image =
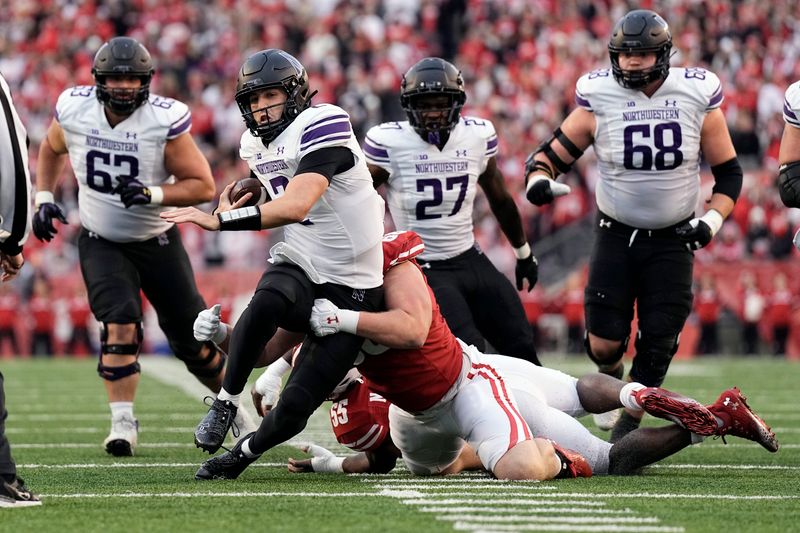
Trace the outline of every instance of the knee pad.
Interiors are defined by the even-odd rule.
[[[126,344],[110,344],[107,342],[108,336],[107,323],[102,323],[100,340],[101,356],[102,358],[102,354],[123,355],[134,355],[138,356],[143,340],[143,330],[141,322],[136,322],[136,340],[134,343]]]
[[[224,370],[227,359],[226,354],[217,348],[215,344],[211,342],[202,343],[209,348],[209,353],[205,358],[200,358],[198,353],[195,357],[189,358],[176,353],[177,358],[183,361],[190,373],[201,378],[213,378],[219,376]],[[215,359],[218,353],[220,355],[218,363],[210,367],[207,366]]]
[[[587,331],[584,336],[584,344],[587,355],[598,367],[608,367],[615,366],[622,358],[627,350],[630,337],[626,337],[621,343],[617,351],[612,354],[610,358],[605,359],[601,359],[595,355],[592,351]]]
[[[679,347],[679,335],[669,336],[651,336],[640,330],[635,341],[636,352],[630,374],[632,379],[649,387],[659,387],[663,382],[672,359]]]
[[[108,336],[107,323],[101,323],[101,348],[97,370],[98,374],[102,379],[113,382],[137,373],[142,372],[138,360],[126,365],[120,366],[108,366],[103,363],[103,354],[118,355],[132,355],[138,358],[139,352],[143,338],[143,330],[140,322],[136,324],[136,342],[129,344],[110,344],[107,342]]]

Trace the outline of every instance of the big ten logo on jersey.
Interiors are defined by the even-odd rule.
[[[337,427],[341,424],[346,424],[349,420],[347,410],[348,400],[346,398],[334,403],[331,407],[330,412],[331,422],[333,427]]]

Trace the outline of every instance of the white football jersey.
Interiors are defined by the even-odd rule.
[[[783,116],[786,123],[796,128],[800,128],[800,81],[797,81],[789,86],[786,91],[783,112]]]
[[[452,258],[464,252],[474,244],[473,223],[473,206],[478,178],[486,169],[488,162],[497,152],[497,138],[492,121],[473,117],[461,117],[442,150],[424,141],[407,121],[383,123],[370,129],[365,139],[364,150],[368,163],[384,168],[390,174],[386,186],[386,195],[391,215],[398,230],[417,232],[425,243],[425,250],[421,256],[424,260],[440,260]]]
[[[343,173],[334,175],[329,186],[312,208],[303,222],[283,226],[286,244],[303,255],[303,260],[295,263],[306,271],[310,278],[360,289],[374,288],[382,285],[382,249],[384,202],[374,189],[364,156],[352,130],[348,113],[335,105],[321,104],[310,107],[299,114],[289,126],[267,146],[257,137],[246,131],[241,137],[240,156],[264,185],[272,199],[282,196],[304,156],[319,149],[331,147],[346,147],[354,153],[355,165]],[[306,263],[316,271],[310,273]]]
[[[170,179],[164,165],[164,150],[167,141],[187,132],[191,129],[191,113],[183,102],[151,94],[148,102],[139,107],[127,118],[112,128],[109,124],[102,104],[96,99],[94,86],[77,86],[64,91],[57,101],[55,118],[63,129],[72,167],[79,185],[79,210],[81,222],[86,229],[114,242],[143,241],[161,234],[173,225],[159,218],[159,213],[170,208],[160,205],[135,205],[126,209],[119,195],[111,192],[118,184],[117,178],[135,177],[146,186],[159,186]]]
[[[723,96],[719,79],[715,74],[701,68],[670,68],[669,75],[651,98],[638,90],[627,89],[615,82],[610,69],[597,70],[581,76],[576,85],[576,104],[595,114],[594,150],[597,156],[600,176],[596,189],[596,198],[599,209],[611,217],[631,226],[644,229],[659,229],[675,224],[693,215],[699,195],[699,171],[700,133],[706,114],[720,106]]]

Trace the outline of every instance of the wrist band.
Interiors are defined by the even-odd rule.
[[[343,465],[344,457],[338,457],[334,455],[328,455],[330,456],[318,457],[313,457],[311,460],[311,464],[314,472],[329,473],[344,472]]]
[[[34,198],[35,202],[35,207],[39,207],[42,203],[55,203],[55,199],[53,193],[49,191],[37,191]]]
[[[356,334],[360,313],[356,311],[341,309],[340,308],[337,314],[340,324],[339,331],[354,334]]]
[[[532,251],[530,246],[527,242],[522,246],[514,248],[514,252],[518,260],[525,259],[532,255]]]
[[[219,213],[217,216],[220,222],[220,231],[261,230],[261,214],[258,206],[249,206]]]
[[[711,229],[712,236],[716,235],[719,230],[723,224],[724,220],[722,216],[717,210],[713,209],[709,209],[701,218]]]
[[[151,202],[153,204],[159,205],[163,203],[164,194],[162,187],[158,186],[151,186],[147,188],[150,190]]]

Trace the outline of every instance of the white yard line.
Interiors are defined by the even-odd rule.
[[[488,523],[494,524],[497,523],[519,522],[538,523],[575,524],[656,524],[660,523],[660,519],[653,517],[600,517],[588,516],[584,517],[568,516],[541,516],[519,515],[496,516],[470,515],[468,514],[460,517],[456,516],[443,516],[437,517],[437,520],[448,521],[462,521]]]
[[[183,492],[161,493],[133,492],[111,493],[84,493],[62,494],[41,494],[41,498],[86,499],[136,498],[230,498],[253,497],[259,498],[270,497],[328,497],[333,498],[377,496],[381,495],[367,492],[335,493],[311,492],[246,492],[207,492],[197,493]]]
[[[578,506],[574,507],[539,507],[531,508],[486,506],[430,506],[417,509],[421,512],[433,513],[444,516],[449,514],[458,515],[462,515],[470,513],[481,513],[485,515],[499,514],[506,515],[515,514],[520,516],[556,513],[565,514],[617,515],[628,514],[634,513],[631,509],[627,508],[619,510],[611,509],[602,509],[595,507]]]
[[[18,468],[31,469],[92,469],[96,468],[109,469],[115,469],[126,468],[130,469],[141,468],[177,468],[190,467],[197,468],[198,462],[192,463],[82,463],[60,464],[21,464],[17,465]],[[251,468],[268,467],[285,467],[286,463],[266,462],[256,462],[251,465]]]
[[[686,530],[681,527],[630,525],[588,525],[566,524],[527,524],[517,525],[485,524],[470,522],[456,522],[453,529],[470,531],[476,533],[504,531],[563,531],[580,533],[585,532],[601,532],[618,533],[622,532],[641,533],[682,533]]]

